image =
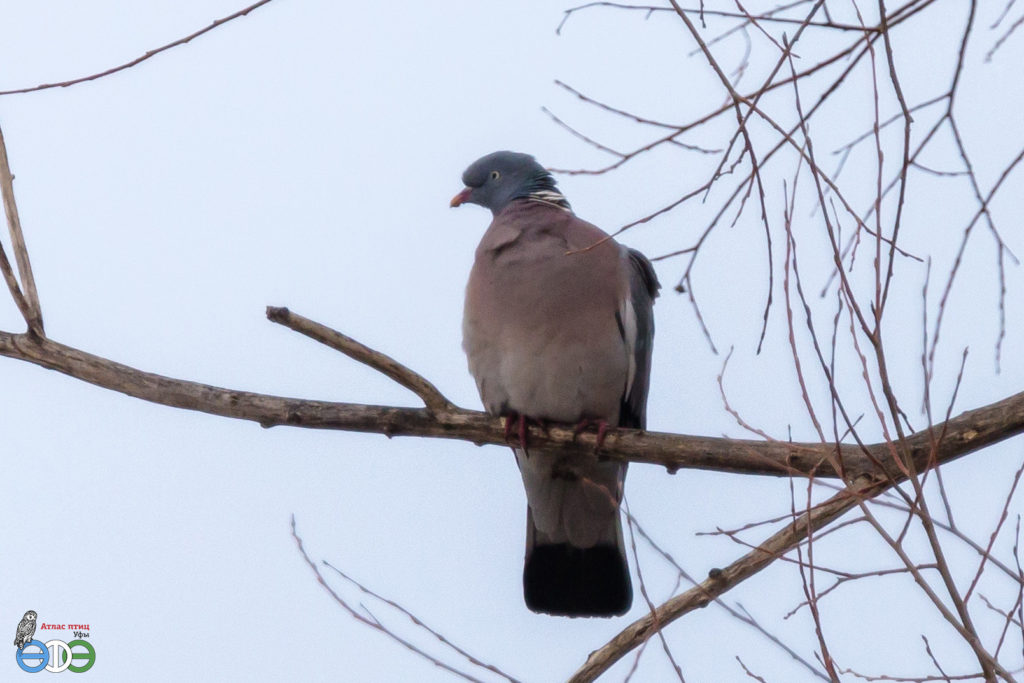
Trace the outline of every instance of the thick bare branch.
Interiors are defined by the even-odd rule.
[[[33,316],[31,308],[22,292],[12,266],[7,256],[2,243],[0,243],[0,270],[11,294],[15,304],[24,319],[27,321],[31,320]]]
[[[240,391],[145,372],[35,335],[0,332],[0,354],[52,369],[93,384],[151,402],[233,418],[254,421],[265,427],[285,425],[299,427],[463,440],[478,444],[507,444],[501,422],[485,413],[454,407],[433,412],[425,409],[317,401]],[[879,473],[875,463],[882,463],[891,482],[901,480],[904,474],[890,456],[891,446],[883,442],[866,447],[720,438],[620,429],[608,434],[601,449],[601,457],[665,466],[671,471],[684,468],[779,476],[808,476],[851,479],[863,474]],[[1024,432],[1024,391],[991,405],[968,412],[932,428],[908,436],[903,446],[921,471]],[[531,426],[530,443],[577,453],[594,453],[597,436],[589,432],[576,435],[571,427],[550,426],[547,431]],[[380,369],[368,356],[363,362]]]
[[[749,553],[722,569],[711,570],[707,579],[690,589],[668,600],[651,613],[647,614],[627,627],[605,645],[592,653],[583,666],[569,679],[570,683],[582,683],[594,680],[632,649],[640,645],[671,622],[698,608],[703,608],[723,594],[770,564],[777,558],[793,549],[811,533],[827,525],[856,505],[862,496],[871,497],[881,492],[878,482],[866,478],[856,493],[842,491],[809,512],[803,514]]]
[[[19,288],[6,257],[0,248],[0,265],[13,298],[31,330],[40,336],[44,334],[40,303],[16,206],[13,187],[13,175],[10,169],[3,134],[0,130],[0,191],[19,275],[21,280]]]

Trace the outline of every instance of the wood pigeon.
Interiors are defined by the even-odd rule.
[[[493,415],[506,417],[508,427],[518,420],[520,438],[515,453],[527,494],[527,543],[523,581],[526,604],[533,611],[566,616],[610,616],[623,614],[631,607],[632,591],[619,511],[627,463],[527,448],[524,421],[598,425],[600,443],[607,427],[644,428],[654,329],[652,305],[660,287],[650,262],[638,251],[623,247],[597,227],[577,217],[548,172],[529,155],[500,150],[475,161],[461,177],[466,187],[451,200],[452,207],[471,202],[492,210],[493,220],[478,246],[467,287],[463,326],[463,345],[485,409]]]

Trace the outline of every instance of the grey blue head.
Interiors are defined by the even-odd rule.
[[[455,207],[465,203],[473,203],[489,209],[496,215],[515,199],[530,198],[550,202],[568,210],[568,203],[558,190],[554,178],[530,155],[508,151],[498,151],[480,158],[467,168],[462,177],[465,188],[451,200],[451,206]]]

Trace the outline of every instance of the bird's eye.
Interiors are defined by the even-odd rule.
[[[500,173],[496,170],[494,170],[490,172],[490,176],[491,180],[498,180],[500,177]]]

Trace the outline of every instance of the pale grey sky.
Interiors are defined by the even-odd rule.
[[[297,397],[416,406],[416,398],[364,367],[265,320],[264,306],[283,305],[344,332],[420,371],[460,406],[480,407],[460,346],[463,289],[476,243],[491,217],[477,208],[448,209],[465,165],[493,149],[525,150],[552,167],[595,166],[610,160],[551,123],[542,104],[622,149],[649,139],[645,132],[587,108],[554,84],[554,79],[654,118],[686,122],[723,94],[676,20],[598,10],[578,15],[556,36],[564,5],[546,2],[344,3],[279,1],[121,74],[71,88],[0,98],[0,115],[47,326],[51,338],[144,370],[221,386]],[[352,619],[315,582],[288,533],[292,513],[309,551],[406,607],[473,654],[526,682],[564,679],[596,648],[647,609],[639,593],[628,618],[568,621],[529,613],[520,593],[526,503],[511,454],[497,447],[259,426],[140,402],[25,363],[0,358],[0,632],[33,608],[42,622],[89,622],[98,662],[86,676],[95,681],[266,680],[441,681],[451,677]],[[14,3],[0,2],[0,90],[72,78],[108,68],[195,30],[241,7],[229,0]],[[793,373],[782,308],[775,306],[764,353],[755,353],[766,289],[762,229],[754,211],[713,241],[695,273],[699,296],[720,352],[735,348],[725,380],[731,404],[777,438],[813,439]],[[745,552],[731,541],[694,533],[735,527],[789,511],[789,481],[632,466],[626,492],[635,515],[687,570],[699,577]],[[686,298],[671,292],[683,265],[671,260],[656,265],[665,290],[656,307],[657,331],[649,426],[658,431],[749,437],[723,408],[716,380],[724,358],[710,351]],[[952,301],[940,359],[946,367],[970,344],[968,372],[954,413],[996,400],[1022,388],[1021,273],[1009,268],[1003,373],[993,375],[995,264],[987,237],[980,235]],[[828,620],[838,657],[887,663],[925,658],[918,634],[948,648],[955,670],[971,661],[908,582],[878,598],[868,580],[842,593]],[[559,178],[577,214],[611,231],[704,181],[707,158],[658,151],[617,174]],[[712,606],[666,630],[688,682],[744,680],[736,655],[770,681],[804,680],[805,674],[751,630]],[[985,107],[964,132],[994,170],[1021,146],[1019,83],[985,81],[1024,57],[1012,41],[986,71],[977,50],[960,107]],[[797,573],[777,565],[728,595],[811,659],[814,633],[806,611],[782,619],[803,597]],[[987,534],[1020,456],[1018,441],[947,468],[969,526]],[[907,266],[890,315],[895,377],[914,407],[919,376],[921,268]],[[928,182],[937,209],[908,216],[907,239],[912,246],[955,245],[970,198]],[[690,244],[712,209],[697,204],[622,237],[652,257]],[[872,536],[839,535],[821,542],[821,554],[835,565],[895,565]],[[1001,197],[1007,240],[1022,257],[1020,173]],[[670,596],[675,575],[641,545],[642,567],[653,601]],[[928,41],[907,35],[899,53],[909,73],[929,74]],[[672,674],[659,645],[651,642],[634,680],[659,681]],[[367,603],[373,613],[418,642],[430,642],[378,604]],[[0,296],[0,330],[24,329],[7,294]],[[869,198],[874,184],[869,157],[849,162]],[[936,382],[939,406],[947,403],[956,373],[945,367]],[[830,264],[807,262],[805,276],[819,288]],[[19,675],[8,647],[0,678]],[[1000,88],[1006,106],[993,106],[985,88]],[[629,657],[608,676],[621,681],[632,663]],[[339,580],[336,587],[357,603],[362,599]],[[718,147],[699,132],[686,141]],[[921,23],[941,31],[943,14]],[[918,609],[922,620],[892,618]],[[779,203],[781,180],[768,189]]]

